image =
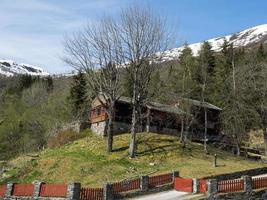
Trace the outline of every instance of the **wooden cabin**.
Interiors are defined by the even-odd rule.
[[[163,134],[179,135],[182,127],[182,121],[188,114],[183,110],[185,102],[190,104],[190,120],[193,120],[192,126],[190,128],[190,132],[193,137],[199,138],[203,138],[204,116],[204,108],[207,109],[208,119],[208,135],[218,134],[219,130],[219,126],[218,117],[221,109],[213,105],[206,102],[202,103],[198,101],[189,99],[180,99],[174,104],[168,105],[155,102],[150,102],[142,107],[142,116],[140,117],[137,129],[138,132],[151,132]],[[130,132],[131,122],[132,108],[131,103],[131,99],[127,97],[120,97],[115,104],[115,114],[114,119],[113,130],[114,134],[118,134]],[[106,103],[103,96],[97,96],[92,103],[90,116],[91,126],[92,131],[100,135],[105,136],[105,132],[106,122],[108,118],[106,111]]]

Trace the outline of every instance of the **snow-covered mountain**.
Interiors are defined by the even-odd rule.
[[[211,45],[213,50],[216,52],[220,51],[224,40],[226,40],[230,43],[232,43],[234,47],[247,47],[252,46],[258,43],[267,43],[267,24],[263,24],[263,25],[256,26],[242,31],[234,34],[221,37],[219,37],[207,40]],[[183,47],[178,47],[180,48],[175,48],[165,51],[161,57],[161,61],[168,61],[178,59],[178,58],[180,54],[183,49]],[[197,43],[189,45],[189,46],[192,50],[194,55],[196,56],[201,48],[202,42],[198,43]]]
[[[0,60],[0,75],[9,76],[13,76],[19,74],[26,74],[42,76],[48,76],[49,74],[42,69],[42,68],[34,66],[27,64],[19,64],[11,60]]]

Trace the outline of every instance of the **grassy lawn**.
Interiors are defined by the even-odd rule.
[[[181,176],[186,177],[200,177],[217,174],[226,173],[266,166],[262,163],[251,161],[236,157],[230,154],[210,147],[209,149],[210,155],[203,154],[203,145],[191,143],[191,150],[183,150],[180,143],[176,137],[148,133],[138,134],[138,149],[136,158],[132,159],[128,158],[128,153],[129,135],[127,134],[114,137],[114,153],[108,155],[105,151],[105,142],[102,138],[90,133],[89,132],[87,137],[56,149],[48,149],[39,153],[39,157],[35,158],[31,158],[26,156],[21,156],[7,163],[9,170],[0,179],[1,182],[15,181],[18,182],[30,182],[37,180],[54,183],[55,182],[63,182],[76,181],[80,182],[85,186],[92,186],[90,187],[100,186],[105,182],[119,181],[128,178],[133,178],[147,174],[159,174],[176,170],[180,171]],[[219,167],[213,168],[213,156],[216,152],[218,156],[218,161]]]

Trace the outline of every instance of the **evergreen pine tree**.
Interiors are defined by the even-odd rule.
[[[211,102],[212,100],[212,93],[214,89],[213,86],[213,78],[216,64],[216,60],[214,52],[209,42],[205,41],[204,41],[201,47],[201,49],[199,53],[198,61],[198,65],[194,75],[196,81],[196,85],[195,98],[199,100],[201,100],[203,86],[205,83],[205,101],[207,101]]]
[[[263,44],[261,43],[257,50],[256,54],[258,62],[259,61],[263,61],[264,60],[266,56]]]
[[[52,92],[54,87],[53,82],[53,80],[51,76],[47,76],[49,77],[46,77],[46,86],[47,92]]]
[[[159,70],[157,70],[153,75],[151,78],[150,84],[149,87],[149,97],[153,99],[159,99],[161,96],[161,91],[160,93],[161,87],[161,79]]]
[[[224,107],[224,96],[227,92],[226,93],[227,89],[226,81],[227,77],[229,77],[231,70],[231,54],[230,54],[232,50],[231,49],[230,50],[231,46],[225,39],[224,42],[222,46],[222,50],[217,57],[216,64],[214,72],[213,81],[213,94],[211,99],[211,102],[219,106],[220,107]]]
[[[85,103],[87,98],[86,83],[86,79],[84,73],[83,73],[79,71],[77,75],[73,76],[73,79],[70,91],[70,100],[73,106],[75,114],[76,113],[77,113],[81,110]]]

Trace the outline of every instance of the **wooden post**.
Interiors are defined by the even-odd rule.
[[[214,154],[214,167],[217,167],[217,154]]]

